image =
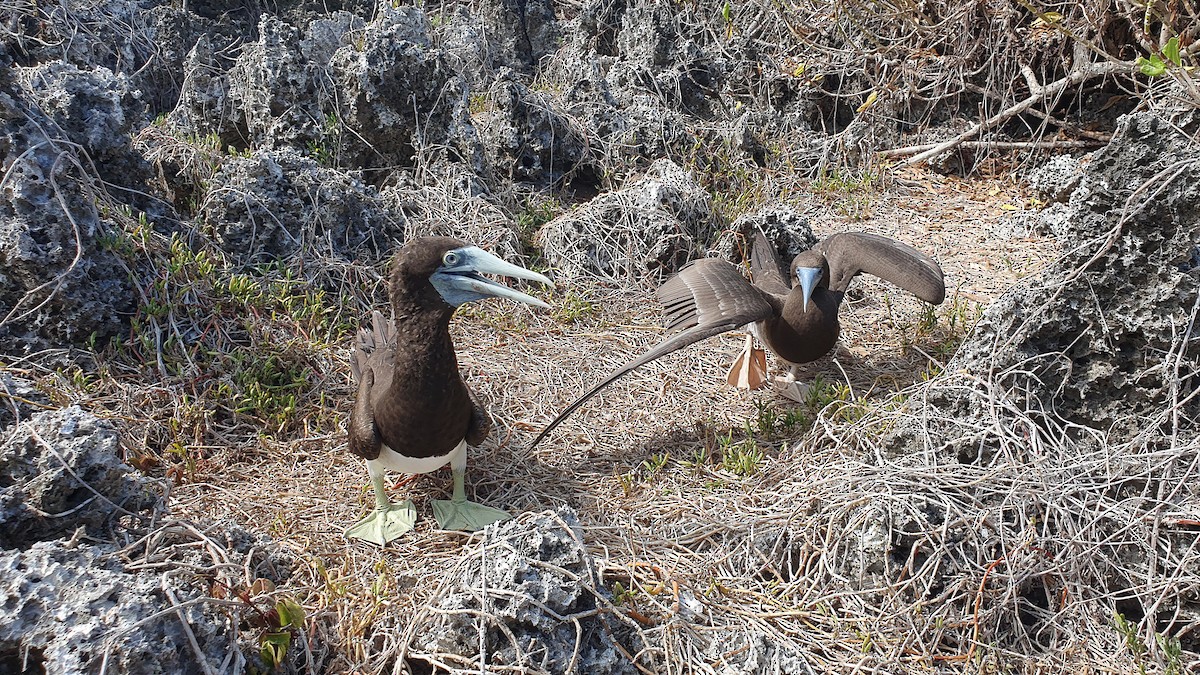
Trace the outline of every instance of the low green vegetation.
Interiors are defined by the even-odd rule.
[[[1141,636],[1138,624],[1128,619],[1120,612],[1113,612],[1114,626],[1123,639],[1125,647],[1141,675],[1151,672],[1149,666],[1153,663],[1148,646]],[[1165,675],[1181,675],[1184,671],[1184,663],[1181,643],[1177,637],[1171,637],[1155,631],[1154,636],[1155,644],[1163,662],[1161,672]]]
[[[810,190],[831,205],[838,214],[845,218],[855,221],[869,218],[872,214],[872,204],[880,189],[880,179],[878,174],[869,170],[855,172],[840,170],[833,170],[822,173],[810,183]]]
[[[302,427],[336,427],[336,414],[328,398],[329,348],[349,344],[370,299],[332,295],[283,261],[247,268],[234,268],[222,251],[204,240],[156,230],[143,213],[113,212],[114,220],[123,226],[101,235],[99,244],[123,260],[136,287],[137,302],[128,334],[103,342],[92,339],[97,372],[109,375],[96,382],[81,378],[75,389],[101,399],[128,385],[147,408],[137,411],[144,414],[146,445],[133,460],[144,470],[159,468],[176,481],[203,480],[207,448],[221,445],[217,431],[248,424],[258,430],[245,429],[250,438],[264,433],[285,436]],[[151,391],[136,383],[156,382]]]
[[[899,333],[901,354],[915,348],[920,349],[943,365],[952,357],[977,323],[982,314],[980,306],[956,294],[938,306],[925,304],[916,320],[895,320],[890,295],[884,296],[888,314]]]

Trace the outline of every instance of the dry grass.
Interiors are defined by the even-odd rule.
[[[828,382],[825,399],[796,407],[767,391],[745,393],[724,387],[724,370],[740,346],[740,337],[727,335],[672,355],[619,381],[572,418],[533,453],[525,448],[535,432],[589,383],[662,338],[658,308],[649,292],[577,285],[550,297],[555,313],[493,303],[463,309],[453,325],[463,373],[497,420],[494,435],[470,456],[470,489],[481,499],[519,515],[568,504],[578,512],[607,588],[619,581],[630,592],[618,610],[644,617],[647,641],[665,651],[643,656],[644,667],[656,672],[667,662],[701,673],[716,667],[721,635],[765,636],[772,644],[793,646],[818,670],[853,658],[903,662],[909,649],[933,657],[967,649],[938,642],[897,648],[898,599],[877,606],[857,573],[776,578],[762,535],[796,543],[831,523],[814,504],[845,512],[872,495],[905,495],[906,480],[925,485],[917,474],[886,487],[889,468],[817,443],[822,437],[869,437],[866,426],[844,427],[870,410],[875,423],[899,412],[892,395],[924,377],[939,346],[956,338],[944,331],[952,312],[973,316],[971,307],[941,308],[937,329],[921,328],[921,303],[866,279],[860,296],[843,308],[844,341],[834,355],[808,367],[807,375]],[[422,515],[416,531],[382,550],[343,539],[342,530],[371,506],[363,467],[344,451],[343,423],[350,396],[347,338],[324,346],[329,363],[318,386],[325,397],[318,407],[310,400],[282,434],[241,417],[220,436],[185,448],[197,458],[172,495],[172,513],[181,519],[234,521],[271,537],[301,563],[282,591],[296,596],[309,612],[311,643],[329,646],[320,669],[336,672],[387,669],[401,653],[408,653],[414,618],[434,602],[444,579],[475,549],[476,536],[434,530],[428,501],[448,494],[448,474],[420,478],[407,489]],[[819,235],[853,227],[892,234],[932,251],[946,268],[952,292],[962,303],[983,302],[1054,254],[1047,240],[1000,238],[992,228],[956,226],[951,220],[994,222],[1001,213],[995,201],[1012,189],[996,182],[991,190],[922,176],[911,195],[878,195],[867,222],[839,220],[836,205],[814,200],[809,208]],[[741,470],[724,457],[757,445],[764,457]],[[703,623],[681,622],[673,618],[678,602],[702,608]],[[92,402],[92,407],[145,408],[145,391],[136,400]],[[1004,249],[1025,267],[983,264]],[[839,607],[875,608],[874,624]],[[729,660],[760,648],[734,642]],[[791,442],[816,421],[805,446]],[[852,536],[827,542],[834,547],[852,546]],[[826,566],[848,557],[844,554],[824,556]],[[858,493],[845,492],[851,474]]]
[[[1167,673],[1188,664],[1154,633],[1196,634],[1186,601],[1200,585],[1194,528],[1200,508],[1188,479],[1197,472],[1197,443],[1171,435],[1171,410],[1145,423],[1146,434],[1120,445],[1014,407],[991,383],[958,373],[929,379],[982,304],[1056,255],[1051,241],[1013,235],[997,224],[1004,204],[1024,205],[1024,196],[1003,181],[962,182],[909,173],[894,191],[871,194],[869,212],[847,220],[834,195],[800,202],[820,235],[851,228],[892,234],[933,253],[945,267],[952,297],[931,326],[920,303],[867,278],[843,311],[843,341],[833,355],[806,368],[807,376],[828,383],[807,405],[794,406],[768,391],[745,393],[724,387],[724,370],[741,345],[739,336],[722,336],[664,358],[609,387],[532,452],[526,446],[540,427],[598,377],[662,338],[658,310],[649,292],[579,284],[551,295],[551,313],[494,302],[463,309],[453,324],[462,370],[497,422],[493,436],[471,454],[469,490],[486,503],[505,506],[520,519],[565,504],[577,510],[604,589],[624,591],[600,602],[601,610],[635,625],[650,649],[634,657],[646,672],[772,671],[787,667],[802,671],[945,672],[1130,671],[1140,666]],[[45,373],[42,386],[121,422],[131,458],[178,481],[169,501],[174,522],[126,553],[132,560],[219,578],[225,586],[251,588],[256,576],[249,566],[230,566],[220,544],[188,522],[236,523],[273,539],[271,546],[295,559],[294,574],[278,589],[261,588],[246,601],[222,592],[207,602],[240,618],[292,596],[308,613],[303,639],[292,644],[310,672],[394,672],[431,663],[478,673],[479,664],[417,650],[412,640],[468,559],[485,553],[482,535],[437,531],[428,501],[449,494],[448,474],[433,474],[405,488],[422,514],[416,531],[383,549],[347,541],[341,532],[372,505],[363,466],[345,452],[343,426],[351,392],[347,360],[351,327],[337,320],[307,356],[313,366],[295,411],[273,421],[230,412],[217,393],[184,376],[146,386],[163,355],[138,370],[108,365],[104,381],[72,381],[71,373]],[[943,419],[934,404],[948,392],[971,399],[986,415],[968,423]],[[935,437],[988,446],[985,461],[965,462]],[[365,305],[379,289],[371,281],[356,298]],[[201,564],[183,554],[198,547],[212,560]],[[346,278],[369,281],[377,272],[364,270]],[[243,634],[252,645],[261,628]]]

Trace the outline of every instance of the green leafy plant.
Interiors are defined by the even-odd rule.
[[[1136,63],[1142,73],[1150,77],[1158,77],[1163,75],[1167,72],[1168,64],[1172,64],[1177,68],[1182,66],[1179,37],[1173,36],[1162,47],[1162,57],[1152,53],[1149,58],[1138,56]]]
[[[647,476],[652,476],[657,474],[665,468],[670,459],[669,453],[657,453],[652,455],[642,463],[642,469]]]
[[[572,324],[598,313],[598,308],[596,304],[587,300],[574,290],[570,290],[554,303],[553,317],[560,323],[567,324]]]

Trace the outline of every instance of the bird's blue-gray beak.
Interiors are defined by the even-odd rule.
[[[475,246],[468,246],[448,251],[443,255],[442,264],[429,279],[446,302],[452,306],[457,307],[465,303],[491,297],[501,297],[545,308],[551,307],[541,300],[486,278],[482,274],[490,274],[537,281],[553,288],[554,284],[545,276],[510,263]]]
[[[823,271],[821,268],[802,267],[797,267],[795,271],[802,288],[803,309],[806,313],[811,296],[821,278]]]

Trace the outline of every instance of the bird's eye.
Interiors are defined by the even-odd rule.
[[[443,264],[446,266],[454,266],[458,264],[459,260],[458,254],[453,251],[450,251],[445,254],[443,258]]]

